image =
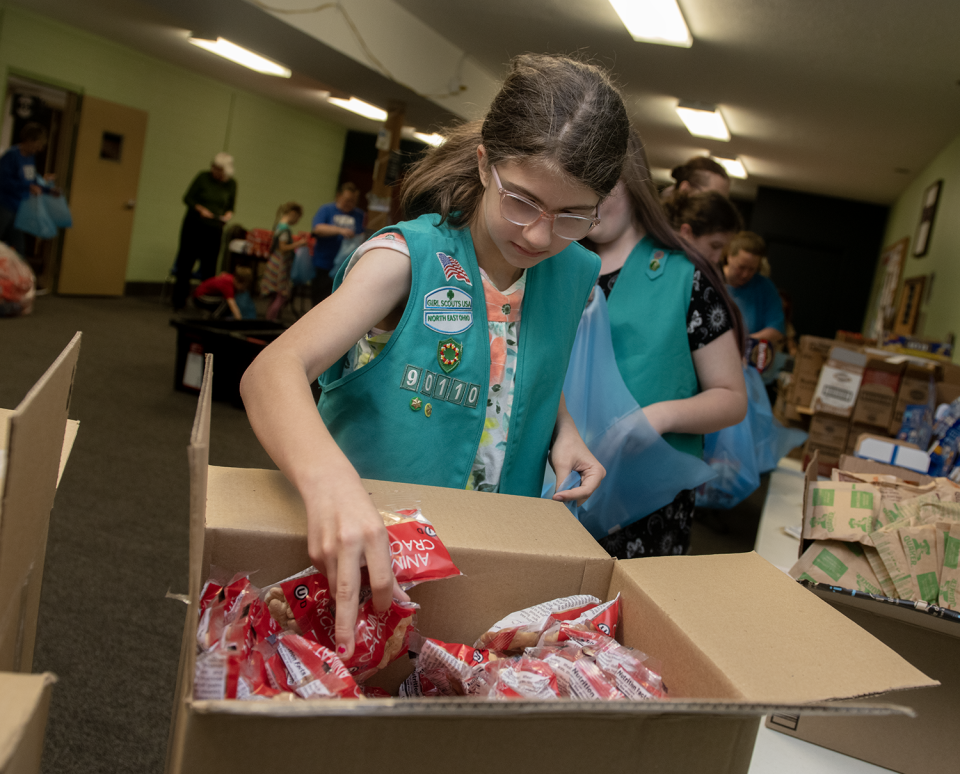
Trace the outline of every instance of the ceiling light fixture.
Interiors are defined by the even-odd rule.
[[[747,179],[748,175],[746,168],[740,158],[731,158],[716,156],[710,156],[713,160],[721,165],[726,171],[730,177],[741,179]]]
[[[694,136],[725,141],[729,141],[731,136],[722,116],[716,106],[684,101],[680,101],[676,109],[678,114],[690,133]]]
[[[220,37],[214,39],[192,36],[188,38],[190,43],[250,69],[265,74],[286,78],[290,78],[292,74],[291,70],[281,65]]]
[[[413,137],[424,143],[434,147],[438,147],[446,142],[446,138],[438,133],[427,134],[419,132],[414,132]]]
[[[382,122],[387,120],[387,111],[353,97],[348,100],[330,97],[327,101],[332,104],[370,119]]]
[[[635,41],[689,48],[693,44],[693,39],[676,0],[609,0],[612,6]]]

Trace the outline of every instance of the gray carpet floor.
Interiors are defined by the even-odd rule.
[[[186,453],[197,397],[173,389],[177,332],[169,324],[171,313],[154,298],[93,299],[45,296],[38,299],[33,316],[0,320],[0,406],[14,408],[78,330],[84,331],[70,414],[80,421],[79,435],[60,485],[52,513],[33,671],[53,671],[60,679],[54,688],[43,762],[45,774],[87,774],[98,772],[149,774],[163,770],[185,610],[184,604],[165,598],[166,592],[184,593],[187,586],[188,469]],[[254,436],[243,411],[225,403],[213,403],[210,464],[239,467],[274,467]],[[765,490],[759,492],[738,510],[710,515],[694,525],[693,552],[703,554],[751,550]]]

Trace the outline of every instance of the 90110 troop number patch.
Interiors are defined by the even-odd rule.
[[[400,388],[440,400],[470,408],[476,408],[480,402],[481,384],[467,383],[446,374],[438,373],[408,364],[405,368]]]

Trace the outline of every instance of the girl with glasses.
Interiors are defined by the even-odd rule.
[[[483,121],[459,126],[407,174],[400,202],[411,219],[377,233],[347,260],[337,276],[334,292],[267,348],[244,375],[241,390],[253,428],[269,454],[302,495],[307,509],[309,557],[338,591],[336,635],[340,656],[352,656],[361,562],[365,560],[376,609],[386,609],[392,596],[407,599],[393,579],[387,534],[360,477],[539,497],[547,455],[560,481],[576,469],[582,485],[556,496],[561,500],[586,499],[605,473],[584,445],[564,405],[561,389],[579,318],[599,272],[599,259],[577,243],[596,226],[598,205],[620,178],[630,125],[620,96],[601,69],[563,57],[527,55],[518,57]],[[317,406],[312,401],[309,382],[319,377],[323,392]]]
[[[672,230],[651,180],[641,140],[636,131],[631,129],[628,156],[622,176],[612,194],[600,204],[601,223],[589,233],[586,243],[601,256],[600,288],[606,296],[614,353],[620,375],[654,430],[676,449],[696,457],[703,457],[703,435],[740,422],[746,414],[747,398],[741,363],[743,331],[739,314],[716,267],[705,259],[698,245]],[[638,501],[632,520],[599,542],[617,558],[688,553],[695,498],[693,489],[678,492],[673,502],[651,513]],[[727,210],[740,220],[732,205],[725,199]],[[713,234],[715,224],[705,229]],[[604,487],[617,485],[612,479]]]

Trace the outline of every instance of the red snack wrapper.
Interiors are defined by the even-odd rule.
[[[207,584],[204,589],[208,601],[201,615],[198,626],[197,641],[201,651],[208,651],[220,645],[226,631],[246,614],[248,607],[259,592],[244,575],[213,593],[216,584]],[[229,634],[229,645],[236,647],[244,640],[243,633],[235,631]]]
[[[472,695],[478,692],[484,665],[500,658],[487,650],[480,650],[466,645],[445,643],[438,640],[423,638],[415,634],[416,642],[412,644],[418,654],[416,671],[438,690],[439,695],[450,696],[459,696]]]
[[[587,633],[594,633],[611,638],[615,637],[620,615],[620,599],[619,594],[613,601],[593,606],[588,609],[578,616],[572,619],[559,619],[554,615],[550,616],[550,622],[543,632],[538,643],[539,647],[563,642],[569,640],[571,632],[580,631]]]
[[[599,604],[600,600],[595,597],[587,595],[579,595],[555,600],[515,612],[498,622],[479,638],[474,647],[505,653],[522,652],[525,648],[536,646],[544,629],[564,616],[577,618],[586,611]]]
[[[430,521],[423,516],[419,509],[403,509],[395,511],[380,511],[389,536],[393,571],[400,586],[405,590],[423,582],[461,575]]]
[[[557,677],[547,662],[534,658],[523,656],[489,663],[484,668],[484,678],[487,684],[486,695],[489,699],[524,699],[553,700],[560,697]]]
[[[361,692],[364,698],[370,699],[389,698],[394,698],[387,690],[373,686],[360,686]]]
[[[277,644],[278,654],[282,660],[289,677],[289,683],[297,694],[305,699],[316,698],[360,698],[361,692],[346,667],[332,651],[299,635],[288,633],[279,635]]]
[[[311,568],[267,590],[266,601],[271,614],[281,626],[291,632],[300,634],[331,650],[335,650],[335,623],[336,611],[333,596],[325,576]],[[356,681],[363,682],[392,661],[406,653],[409,633],[418,605],[394,600],[386,611],[378,612],[374,608],[369,589],[364,588],[355,629],[355,651],[345,664]]]

